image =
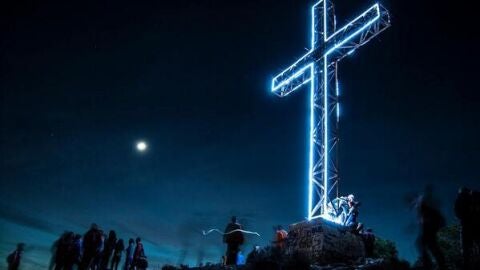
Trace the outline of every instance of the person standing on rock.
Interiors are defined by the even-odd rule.
[[[286,230],[285,231],[281,225],[278,225],[275,231],[275,238],[274,243],[275,247],[283,251],[286,246],[286,242],[288,237],[288,233]]]
[[[239,251],[240,246],[244,243],[244,238],[243,233],[239,230],[243,230],[241,224],[237,223],[237,217],[233,216],[230,223],[226,227],[224,233],[223,242],[227,244],[226,259],[226,265],[236,265],[237,261],[237,255]]]
[[[345,226],[351,227],[352,229],[356,229],[356,228],[358,224],[358,219],[360,202],[356,201],[355,202],[355,198],[353,194],[349,194],[347,198],[348,207],[348,211],[345,222]]]
[[[366,230],[361,232],[361,234],[360,234],[364,243],[365,249],[365,254],[367,258],[371,258],[373,257],[375,242],[376,238],[371,228],[367,228]]]

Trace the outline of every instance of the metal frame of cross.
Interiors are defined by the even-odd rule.
[[[310,50],[292,65],[272,79],[271,91],[283,98],[302,86],[310,82],[310,135],[308,191],[308,220],[320,217],[331,219],[327,212],[327,207],[332,198],[331,194],[338,185],[339,178],[337,157],[339,112],[337,70],[337,63],[356,49],[365,44],[371,39],[390,26],[390,18],[387,10],[377,3],[369,8],[359,16],[338,30],[336,30],[336,20],[332,0],[321,0],[312,6],[312,18],[311,33],[312,37]]]

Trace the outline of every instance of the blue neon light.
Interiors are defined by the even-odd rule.
[[[310,83],[310,128],[309,161],[308,210],[308,220],[319,217],[325,217],[325,209],[327,209],[329,188],[329,140],[328,136],[329,132],[328,105],[328,80],[329,78],[328,69],[331,63],[330,61],[334,62],[346,55],[351,55],[359,45],[337,58],[331,57],[332,53],[338,53],[339,49],[354,38],[367,31],[374,23],[378,22],[381,17],[381,12],[379,4],[377,3],[370,7],[357,17],[332,34],[328,36],[327,17],[327,0],[320,0],[311,7],[311,46],[308,52],[272,79],[271,92],[280,92],[280,96],[285,96],[301,87],[307,83]],[[317,85],[317,81],[321,81],[322,85],[319,85],[323,91],[323,150],[323,192],[322,205],[313,203],[314,188],[314,184],[320,185],[314,176],[314,168],[315,161],[314,148],[316,132],[315,127],[315,121],[317,116],[315,112],[315,100]],[[315,9],[323,3],[323,44],[326,46],[317,46],[316,31],[321,31],[314,26],[317,21]],[[315,74],[317,68],[322,67],[317,65],[318,61],[323,61],[323,80],[316,80],[314,76],[320,76]],[[336,108],[336,120],[339,121],[340,111],[338,102],[339,92],[338,82],[336,85],[335,93],[337,98]],[[322,207],[320,215],[314,215],[320,207]],[[321,54],[317,54],[317,50],[324,50]],[[347,35],[343,37],[340,33]]]

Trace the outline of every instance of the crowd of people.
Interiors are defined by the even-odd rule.
[[[129,240],[127,245],[122,239],[118,239],[115,231],[111,230],[107,236],[96,224],[92,224],[90,228],[83,236],[72,232],[66,232],[53,244],[50,270],[119,270],[145,270],[148,266],[148,261],[140,238]],[[437,238],[439,231],[447,224],[432,194],[433,190],[430,185],[423,193],[413,199],[412,204],[418,215],[419,225],[419,235],[417,239],[417,244],[423,269],[433,269],[432,256],[439,270],[447,269],[445,257],[439,245]],[[461,226],[461,240],[464,270],[478,269],[480,251],[480,192],[460,187],[454,209]],[[339,197],[331,205],[335,211],[335,218],[339,218],[336,223],[342,225],[353,233],[359,235],[364,242],[366,257],[373,257],[375,238],[372,229],[364,229],[363,224],[358,222],[359,208],[360,203],[354,199],[353,194],[345,197]],[[259,252],[260,247],[256,246],[246,259],[240,249],[245,240],[242,226],[234,216],[225,228],[223,241],[227,246],[226,252],[222,259],[222,264],[228,266],[245,264],[249,258]],[[8,270],[18,270],[24,252],[25,244],[21,242],[14,251],[7,256]],[[282,226],[276,226],[272,248],[282,251],[287,247],[288,233]],[[122,263],[123,253],[125,257]]]
[[[53,255],[51,265],[51,269],[58,270],[71,270],[75,266],[80,270],[104,270],[108,269],[117,270],[121,264],[122,255],[125,253],[125,259],[123,265],[119,269],[132,270],[146,269],[148,263],[147,262],[142,242],[139,237],[135,240],[129,239],[128,245],[125,246],[123,239],[118,239],[115,231],[111,230],[107,236],[96,224],[92,224],[89,230],[82,236],[69,231],[65,232],[54,244],[52,249]]]
[[[89,230],[83,236],[72,232],[64,232],[54,243],[52,247],[52,256],[49,268],[51,270],[71,270],[75,269],[82,270],[143,270],[147,268],[148,264],[141,238],[129,239],[127,247],[122,239],[118,239],[115,231],[111,230],[107,236],[96,224],[92,224]],[[17,245],[17,249],[7,257],[8,270],[18,270],[23,254],[25,244],[21,243]],[[124,262],[122,263],[123,254],[125,254]]]
[[[146,269],[148,264],[141,238],[129,239],[127,247],[122,239],[118,239],[115,231],[111,230],[107,236],[96,224],[92,224],[89,230],[83,236],[70,232],[65,232],[54,244],[52,248],[52,257],[50,269],[59,270],[71,270],[75,268],[81,270],[105,270],[109,269],[114,270],[122,269],[127,270],[139,270]],[[125,256],[124,263],[121,262],[123,253]]]

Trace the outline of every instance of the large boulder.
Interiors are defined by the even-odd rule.
[[[353,234],[348,228],[320,218],[310,221],[306,221],[290,225],[289,229],[289,233],[287,241],[286,253],[290,255],[298,253],[306,255],[313,262],[321,265],[339,262],[343,263],[356,261],[365,257],[365,250],[363,242],[360,236]]]

